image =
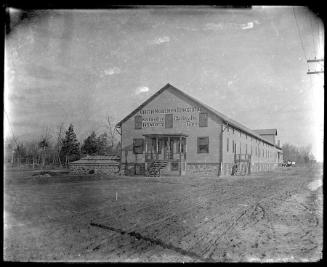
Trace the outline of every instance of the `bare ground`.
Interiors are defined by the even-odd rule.
[[[92,176],[78,177],[67,174],[50,177],[34,176],[32,171],[7,170],[5,174],[4,253],[4,259],[11,261],[92,261],[190,262],[216,261],[220,262],[239,261],[319,261],[322,256],[322,187],[309,185],[322,179],[322,168],[317,166],[304,168],[299,167],[279,169],[273,172],[241,177],[211,178],[173,177],[150,178],[138,177],[100,177]]]

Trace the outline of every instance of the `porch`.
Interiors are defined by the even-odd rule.
[[[171,175],[184,175],[186,168],[186,154],[187,150],[186,139],[187,135],[181,133],[177,134],[147,134],[143,135],[145,138],[145,148],[144,153],[145,165],[145,169],[148,170],[153,166],[162,166],[159,170],[162,174]]]

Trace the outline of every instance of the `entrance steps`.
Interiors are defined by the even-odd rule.
[[[150,165],[148,168],[147,172],[147,176],[152,177],[159,177],[160,175],[160,170],[166,167],[168,163],[168,161],[164,160],[154,160]]]

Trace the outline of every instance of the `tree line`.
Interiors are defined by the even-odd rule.
[[[80,143],[77,138],[73,124],[70,124],[65,131],[63,123],[59,125],[56,132],[51,134],[48,127],[44,130],[42,134],[38,139],[31,141],[19,142],[14,139],[7,143],[5,148],[6,162],[10,163],[14,166],[28,165],[34,168],[39,167],[53,166],[68,167],[70,162],[75,161],[87,155],[116,155],[120,156],[120,142],[117,142],[115,136],[116,134],[108,117],[107,131],[103,132],[97,136],[94,131]]]
[[[298,147],[294,145],[286,143],[282,146],[283,156],[283,160],[286,161],[295,161],[297,165],[298,164],[306,164],[310,163],[315,162],[315,158],[311,151],[311,147],[310,145],[301,147]]]

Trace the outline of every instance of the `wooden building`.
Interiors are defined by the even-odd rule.
[[[254,131],[231,119],[223,114],[204,104],[171,85],[167,84],[116,125],[121,134],[121,170],[128,175],[176,175],[183,175],[188,174],[216,176],[247,173],[261,171],[267,171],[272,169],[282,162],[282,149],[275,143],[276,129]]]

